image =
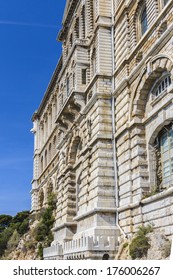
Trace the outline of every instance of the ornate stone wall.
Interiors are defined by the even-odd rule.
[[[62,44],[62,54],[47,90],[37,111],[33,116],[35,141],[34,156],[34,171],[32,193],[32,211],[38,211],[47,205],[48,196],[52,192],[56,193],[57,203],[55,216],[54,239],[53,246],[44,250],[45,259],[68,259],[83,258],[102,259],[104,255],[108,254],[110,258],[114,257],[117,249],[119,238],[133,234],[140,224],[152,223],[154,228],[162,228],[169,237],[173,234],[172,188],[173,182],[170,175],[168,184],[162,184],[166,173],[163,148],[161,137],[167,127],[171,127],[173,120],[172,94],[173,64],[172,50],[173,20],[172,15],[173,5],[171,0],[165,6],[163,0],[129,1],[111,0],[107,1],[99,0],[75,0],[67,2],[63,19],[63,25],[58,37]],[[169,128],[168,141],[172,147],[171,128]],[[171,165],[171,157],[169,157],[169,168]],[[158,174],[160,174],[160,183],[158,183]]]
[[[115,50],[115,60],[117,63],[114,76],[115,80],[115,101],[116,129],[115,138],[118,162],[119,204],[118,208],[120,225],[127,235],[133,233],[141,223],[151,223],[154,228],[164,228],[167,235],[172,235],[173,229],[171,205],[172,197],[172,180],[166,187],[162,187],[160,194],[156,194],[159,189],[159,184],[163,185],[162,182],[158,183],[157,172],[164,173],[160,163],[160,171],[156,167],[156,148],[155,143],[159,133],[166,125],[171,124],[173,119],[172,106],[172,81],[167,88],[164,89],[160,96],[156,96],[154,91],[159,81],[166,72],[172,78],[172,61],[172,4],[170,0],[164,8],[162,3],[158,1],[131,1],[129,6],[125,8],[125,2],[121,2],[116,10],[118,29],[116,36],[126,41],[126,45],[119,39],[125,48],[123,52],[127,55],[122,57],[119,63],[119,56],[120,42],[117,41],[117,50]],[[140,18],[139,19],[140,10],[143,5],[146,5],[148,25],[148,29],[142,37],[138,37],[137,31],[139,30]],[[124,26],[124,21],[126,21],[126,29]],[[147,199],[144,197],[154,195]]]

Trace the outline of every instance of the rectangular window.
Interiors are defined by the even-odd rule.
[[[86,85],[87,80],[86,82],[87,78],[87,70],[86,69],[82,69],[82,74],[81,72],[82,76],[82,84],[85,85]]]

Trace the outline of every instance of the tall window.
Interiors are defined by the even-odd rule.
[[[173,182],[173,127],[171,126],[170,128],[166,128],[166,129],[164,133],[160,138],[161,152],[162,170],[163,181],[163,185],[165,183],[166,184],[170,182]]]
[[[147,14],[146,7],[144,7],[143,11],[142,9],[141,18],[141,35],[142,35],[147,31],[148,27],[147,18]]]

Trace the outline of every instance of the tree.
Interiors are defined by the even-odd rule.
[[[8,227],[10,224],[13,218],[11,217],[13,216],[2,214],[4,215],[0,215],[0,232],[4,231],[4,229]]]
[[[12,222],[16,224],[18,223],[22,223],[25,219],[29,217],[30,213],[29,211],[23,211],[18,213],[17,212],[16,216],[13,217],[13,221]]]
[[[27,232],[29,228],[29,220],[30,212],[28,211],[23,211],[18,213],[17,214],[17,215],[13,217],[11,224],[11,228],[12,227],[17,230],[19,234],[23,234]]]

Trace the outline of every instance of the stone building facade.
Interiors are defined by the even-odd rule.
[[[32,185],[32,211],[36,212],[47,205],[47,200],[50,193],[55,193],[57,199],[55,215],[56,222],[53,229],[54,241],[50,248],[44,248],[44,259],[95,259],[114,258],[120,239],[135,233],[139,225],[151,223],[154,229],[162,229],[169,238],[173,235],[173,82],[173,0],[67,0],[62,23],[62,27],[57,39],[62,42],[63,51],[49,85],[38,109],[33,116],[33,132],[35,137],[34,160],[34,173]]]

